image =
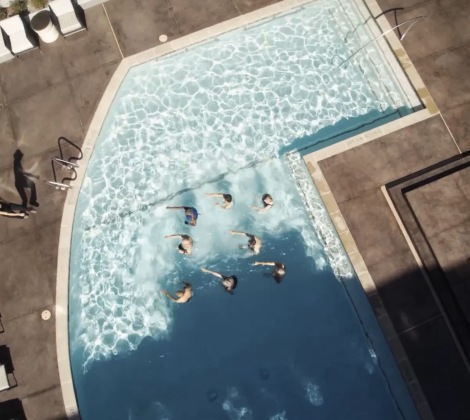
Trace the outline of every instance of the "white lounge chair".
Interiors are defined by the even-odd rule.
[[[8,60],[14,57],[14,56],[5,43],[3,32],[4,31],[0,30],[0,63]]]
[[[0,347],[0,391],[2,391],[17,386],[18,384],[15,377],[9,348],[5,344]]]
[[[56,17],[60,26],[60,30],[63,36],[67,36],[80,31],[86,29],[77,17],[74,6],[70,0],[54,0],[49,3],[49,6],[52,12]]]
[[[77,0],[78,5],[84,10],[90,8],[108,1],[109,0]]]
[[[9,38],[11,46],[11,51],[15,54],[19,54],[30,50],[37,47],[37,43],[33,36],[26,29],[22,19],[18,16],[14,16],[1,21],[0,22],[0,26],[5,32]]]
[[[0,391],[2,391],[10,388],[11,387],[9,382],[7,373],[5,367],[6,366],[2,364],[1,366],[0,364]]]

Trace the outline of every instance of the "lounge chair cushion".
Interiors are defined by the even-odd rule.
[[[77,18],[74,8],[70,0],[54,0],[49,3],[51,9],[57,18],[59,22],[60,28],[63,35],[66,35],[84,28],[83,26]]]
[[[26,51],[35,47],[35,45],[29,38],[26,32],[23,22],[19,16],[14,16],[1,21],[0,20],[0,25],[9,37],[12,51],[16,54]]]
[[[7,374],[5,369],[5,365],[0,365],[0,391],[10,388],[10,383],[9,385]]]

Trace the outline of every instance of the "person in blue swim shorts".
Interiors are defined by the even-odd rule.
[[[198,213],[196,208],[192,207],[181,206],[177,206],[175,207],[166,207],[167,209],[172,210],[181,210],[181,209],[185,211],[185,218],[186,216],[185,224],[192,226],[196,226],[198,217]]]

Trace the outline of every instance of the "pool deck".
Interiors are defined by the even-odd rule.
[[[412,363],[408,380],[419,382],[436,419],[459,419],[470,412],[470,404],[462,393],[469,388],[467,366],[462,365],[459,351],[465,351],[465,320],[468,314],[470,266],[470,211],[470,173],[465,160],[446,163],[461,169],[431,168],[445,175],[431,178],[434,182],[422,182],[420,177],[435,176],[434,172],[402,180],[385,188],[420,255],[421,268],[395,217],[382,187],[405,176],[470,150],[470,27],[470,3],[466,0],[408,0],[399,17],[401,21],[420,15],[428,15],[408,33],[403,45],[442,113],[379,139],[322,160],[318,163],[373,281],[368,294],[386,335],[396,340],[395,351],[406,350],[402,360]],[[267,5],[274,1],[226,0],[203,1],[177,0],[138,1],[132,0],[112,0],[85,11],[88,30],[25,54],[14,60],[0,64],[0,167],[1,197],[17,202],[12,166],[12,155],[18,147],[24,152],[23,166],[45,179],[51,179],[50,157],[58,155],[57,138],[63,135],[81,146],[99,101],[112,75],[123,58],[158,45],[158,35],[165,34],[172,40]],[[0,334],[0,344],[9,346],[18,386],[0,393],[0,402],[17,398],[21,400],[28,420],[57,420],[66,418],[57,365],[54,315],[48,322],[41,319],[41,313],[45,308],[55,313],[56,270],[60,223],[66,194],[37,181],[39,211],[26,220],[0,219],[0,250],[2,257],[0,291],[0,313],[5,332]],[[400,5],[390,0],[377,0],[383,10]],[[422,411],[428,405],[418,390],[414,397]],[[443,272],[454,300],[448,299],[449,289],[441,282]],[[436,286],[443,284],[437,301],[432,293]],[[453,334],[457,334],[463,348],[458,348]],[[460,319],[460,328],[452,328],[453,322]],[[410,182],[418,188],[400,188]],[[419,219],[419,231],[412,223]]]

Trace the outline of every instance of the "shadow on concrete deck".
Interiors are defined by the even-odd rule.
[[[17,399],[13,399],[0,403],[0,418],[2,419],[23,420],[27,420],[21,400]]]

